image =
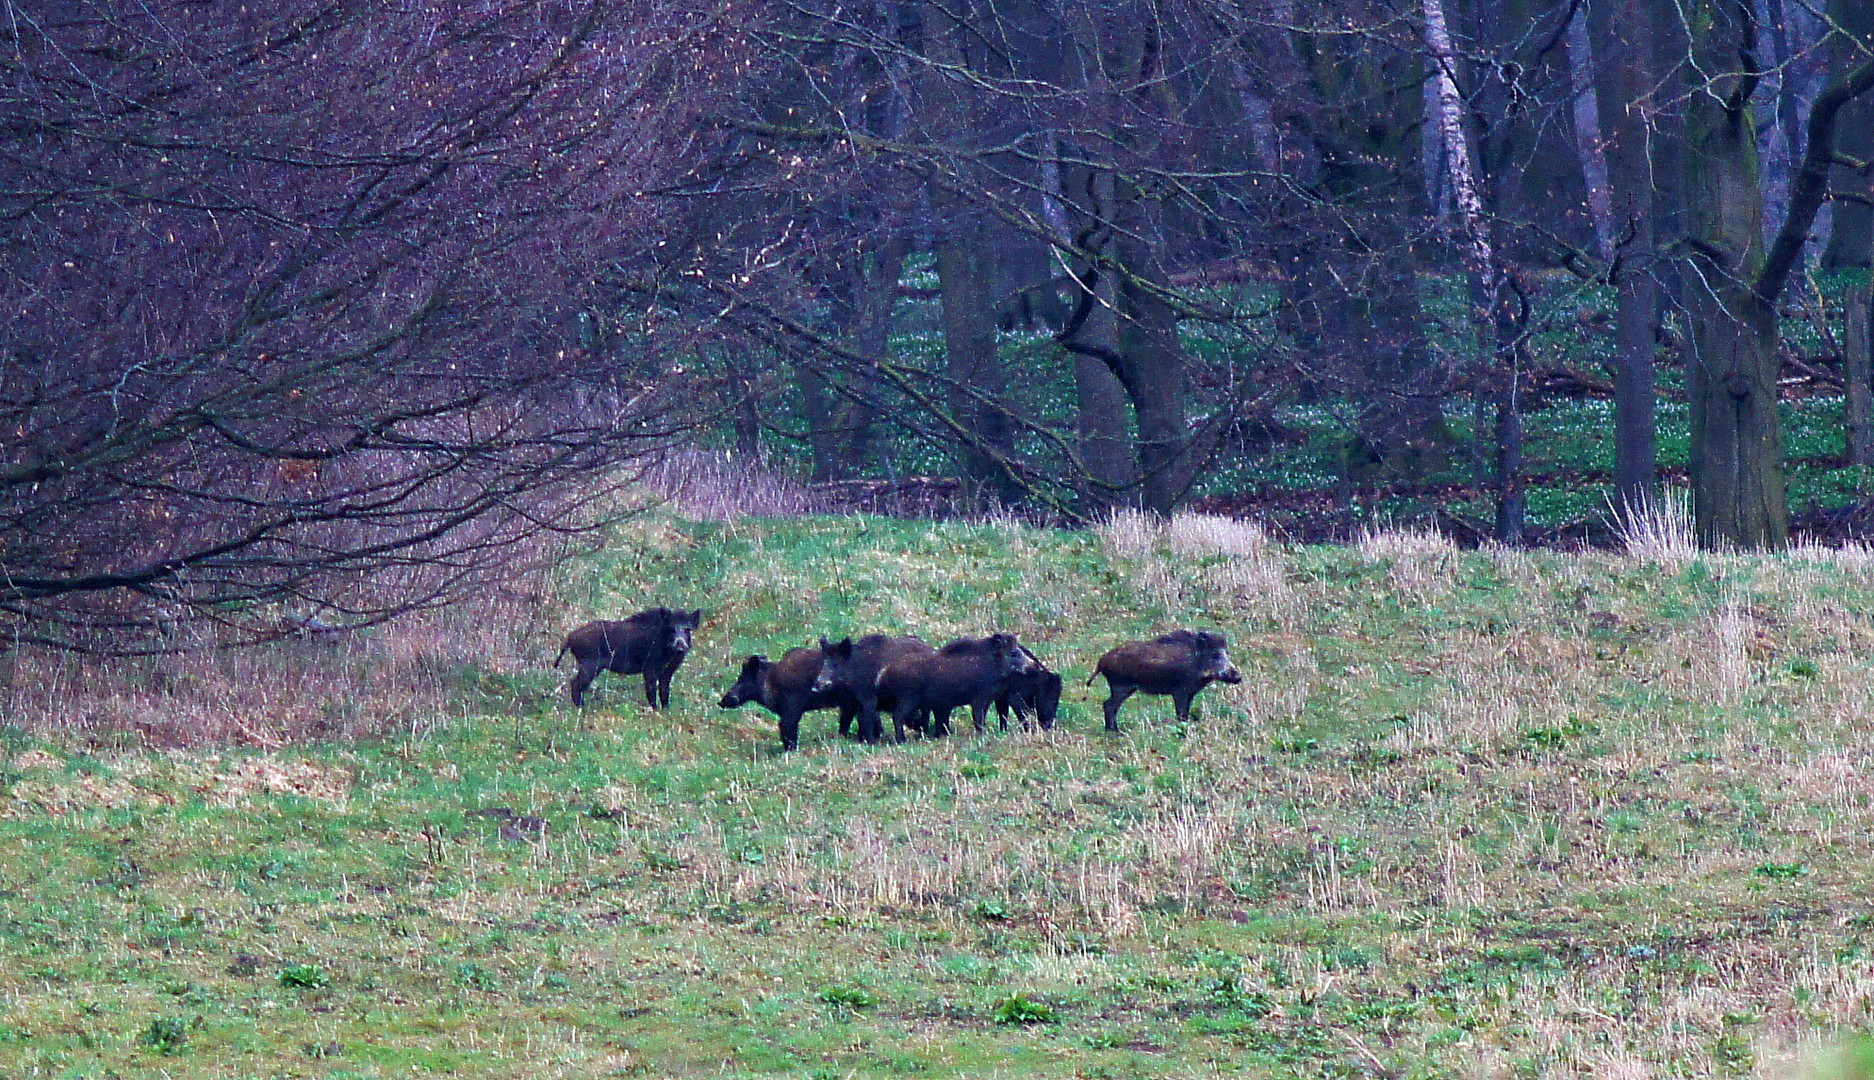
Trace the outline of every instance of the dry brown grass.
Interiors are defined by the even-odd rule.
[[[430,743],[425,774],[464,782],[538,768],[503,800],[554,817],[552,832],[521,847],[474,835],[452,857],[528,870],[528,888],[475,883],[435,906],[458,924],[527,919],[565,882],[606,882],[565,902],[581,919],[637,917],[679,925],[667,953],[689,987],[721,985],[775,949],[835,953],[854,981],[873,976],[949,1002],[964,993],[940,961],[999,939],[1025,943],[993,957],[1001,978],[1120,1011],[1137,995],[1168,1015],[1212,1009],[1195,954],[1231,950],[1242,990],[1269,993],[1278,1027],[1333,999],[1409,1008],[1398,1047],[1383,1017],[1351,1023],[1339,1068],[1390,1076],[1395,1055],[1420,1055],[1430,1074],[1536,1078],[1704,1076],[1788,1067],[1834,1028],[1864,1024],[1874,1003],[1874,961],[1859,957],[1874,701],[1863,658],[1874,644],[1861,557],[1802,551],[1783,558],[1701,557],[1671,577],[1652,555],[1461,552],[1426,534],[1374,533],[1358,551],[1286,548],[1232,522],[1120,515],[1092,540],[993,523],[926,533],[840,518],[793,550],[781,529],[743,521],[704,535],[743,545],[708,603],[721,614],[698,668],[723,674],[736,628],[760,624],[787,641],[808,639],[831,599],[857,629],[894,625],[936,636],[1006,617],[1067,668],[1097,654],[1110,626],[1207,621],[1227,630],[1249,679],[1200,698],[1198,723],[1177,729],[1142,707],[1119,738],[1098,733],[1098,692],[1070,679],[1067,722],[1055,732],[859,749],[824,736],[800,754],[774,757],[771,719],[682,708],[656,726],[598,709],[594,735],[566,758],[518,758],[503,738],[484,760],[447,761],[455,744]],[[498,673],[542,662],[565,624],[660,586],[622,551],[672,552],[685,533],[648,517],[620,528],[604,586],[565,580],[566,612],[482,611],[331,650],[328,666],[353,672],[346,694],[367,695],[374,662],[410,692],[420,658]],[[297,771],[286,753],[246,766],[152,755],[172,785],[146,784],[131,754],[106,778],[73,775],[43,749],[13,762],[30,807],[135,806],[196,791],[211,805],[289,793],[338,805],[406,794],[360,792],[344,767]],[[636,938],[620,933],[564,947],[602,967]],[[908,1028],[957,1036],[963,1026],[902,1003]],[[773,938],[708,914],[740,905],[776,924]],[[603,761],[582,792],[564,787],[590,761]]]
[[[1293,629],[1301,615],[1294,590],[1289,586],[1283,549],[1256,523],[1208,515],[1181,513],[1168,518],[1133,510],[1121,510],[1095,528],[1111,559],[1132,569],[1132,579],[1140,593],[1171,613],[1205,609],[1231,613],[1237,619],[1271,622],[1285,629]]]
[[[773,471],[756,462],[742,460],[726,452],[684,447],[664,454],[645,469],[641,479],[642,490],[668,502],[674,511],[695,521],[730,521],[745,517],[791,517],[823,510],[821,503],[808,488],[784,474]]]
[[[455,676],[472,665],[502,673],[537,664],[536,653],[563,621],[545,600],[545,580],[537,573],[439,609],[414,613],[392,623],[351,634],[315,635],[236,649],[207,649],[151,657],[101,658],[23,647],[0,658],[0,713],[14,726],[93,745],[175,747],[228,743],[273,749],[320,739],[351,739],[396,733],[421,734],[447,722],[459,690]]]

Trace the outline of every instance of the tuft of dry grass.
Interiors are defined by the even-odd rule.
[[[1635,559],[1656,564],[1674,572],[1702,556],[1697,543],[1690,494],[1680,490],[1665,490],[1660,497],[1644,506],[1638,513],[1615,514],[1616,532],[1626,554]]]
[[[1393,587],[1404,596],[1416,600],[1425,600],[1444,595],[1450,587],[1456,566],[1457,546],[1449,537],[1435,529],[1418,527],[1404,528],[1387,527],[1362,529],[1354,547],[1368,562],[1388,564],[1388,578]]]
[[[1181,513],[1168,518],[1134,510],[1119,510],[1095,528],[1111,562],[1127,569],[1139,593],[1170,614],[1199,611],[1228,612],[1236,617],[1269,622],[1285,630],[1294,628],[1301,615],[1295,593],[1288,581],[1288,569],[1283,550],[1255,523],[1208,515]]]
[[[1457,551],[1455,543],[1441,531],[1427,527],[1370,527],[1362,529],[1354,545],[1367,561],[1378,562],[1386,559],[1405,560],[1441,558]]]

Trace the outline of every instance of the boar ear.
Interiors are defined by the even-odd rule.
[[[1197,642],[1201,647],[1212,648],[1220,648],[1225,646],[1226,642],[1223,634],[1204,630],[1197,635]]]
[[[819,644],[822,654],[831,653],[833,646],[826,637],[822,636],[819,639]]]
[[[692,623],[700,625],[703,615],[703,609],[698,608],[693,610],[688,617]]]
[[[746,660],[743,665],[742,670],[743,674],[751,674],[759,671],[762,664],[766,662],[765,656],[761,654],[751,654]]]

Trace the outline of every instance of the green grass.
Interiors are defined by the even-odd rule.
[[[1874,749],[1866,668],[1874,569],[1849,557],[1706,558],[1668,566],[1619,557],[1460,551],[1407,536],[1350,548],[1282,548],[1242,527],[1196,521],[1077,532],[847,518],[714,524],[645,520],[561,574],[569,614],[662,602],[704,607],[706,623],[665,716],[643,709],[637,681],[603,676],[584,715],[563,706],[551,635],[526,644],[534,664],[461,669],[450,722],[415,736],[277,751],[95,749],[83,738],[9,730],[0,760],[0,1077],[780,1076],[1052,1077],[1729,1075],[1769,1067],[1866,1025],[1874,962],[1867,762]],[[1011,628],[1068,677],[1059,731],[862,748],[839,740],[831,713],[809,716],[800,753],[781,755],[771,716],[714,707],[742,655],[870,628],[945,636]],[[1182,625],[1224,628],[1246,682],[1205,691],[1192,726],[1175,725],[1166,698],[1134,698],[1119,736],[1103,735],[1089,664],[1113,642]],[[504,839],[490,805],[548,820],[540,839]]]

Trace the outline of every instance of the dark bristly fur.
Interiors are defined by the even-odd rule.
[[[937,650],[915,636],[897,637],[875,634],[855,640],[849,637],[835,643],[822,638],[820,644],[824,659],[816,689],[850,694],[857,704],[859,740],[873,744],[882,741],[881,707],[892,711],[896,738],[903,742],[905,724],[918,709],[901,697],[914,667],[926,657],[936,655]]]
[[[700,609],[685,611],[661,607],[645,610],[620,621],[593,621],[578,628],[568,636],[554,662],[555,668],[569,651],[579,666],[570,683],[571,699],[576,706],[582,706],[584,693],[600,671],[609,670],[622,675],[643,673],[647,702],[656,709],[669,707],[671,679],[686,657],[703,614]]]
[[[879,707],[891,708],[896,738],[902,742],[907,725],[936,737],[947,733],[949,716],[954,709],[969,705],[977,731],[983,731],[986,708],[1009,691],[1011,679],[1034,671],[1038,665],[1013,634],[995,634],[981,639],[957,639],[937,651],[920,639],[874,635],[837,642],[821,641],[825,659],[819,684],[822,688],[845,690],[859,701],[861,738],[870,741],[883,737],[877,719]]]
[[[1051,730],[1055,723],[1063,687],[1062,677],[1049,669],[1025,646],[1020,647],[1032,665],[1032,670],[1011,675],[995,701],[1001,729],[1008,731],[1008,715],[1013,712],[1019,725],[1027,729],[1031,713],[1042,730]]]
[[[823,663],[822,649],[808,647],[790,649],[778,663],[758,654],[749,656],[741,668],[738,679],[718,703],[727,710],[754,701],[777,715],[783,751],[797,750],[800,720],[805,712],[836,707],[840,710],[840,734],[847,735],[858,710],[857,700],[843,690],[815,688]]]
[[[1013,678],[1033,673],[1037,665],[1031,653],[1022,647],[1014,634],[998,633],[982,638],[955,640],[945,645],[935,656],[916,659],[905,674],[899,700],[914,721],[923,720],[932,737],[948,734],[951,711],[966,705],[971,709],[975,729],[979,734],[985,730],[985,716],[989,705],[1009,692]]]

